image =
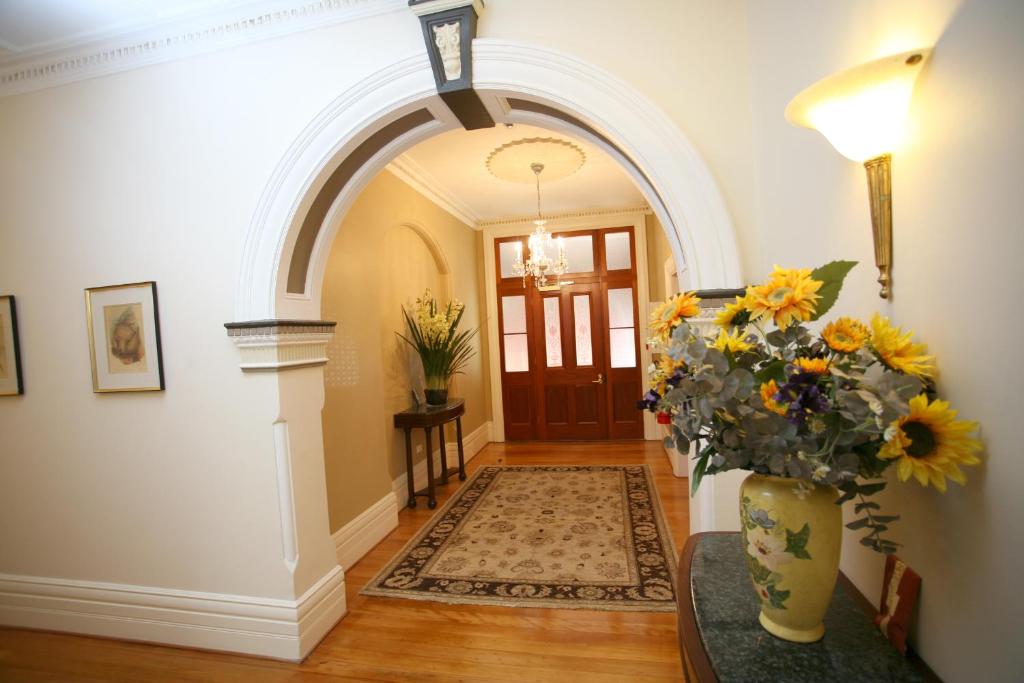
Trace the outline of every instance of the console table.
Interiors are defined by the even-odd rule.
[[[408,496],[408,508],[416,508],[416,496],[426,496],[428,500],[428,507],[433,510],[437,504],[435,496],[435,484],[444,485],[448,483],[449,477],[457,472],[461,481],[466,479],[461,418],[465,411],[463,398],[450,398],[445,405],[437,406],[424,405],[414,406],[395,414],[393,418],[394,427],[403,429],[405,437]],[[427,472],[428,477],[427,488],[415,492],[413,467],[411,431],[415,428],[422,428],[425,433]],[[458,468],[448,468],[444,432],[444,425],[454,420],[456,424],[458,457]],[[441,476],[435,480],[431,437],[434,427],[438,431],[441,466]]]
[[[811,644],[793,643],[776,638],[763,629],[758,622],[759,602],[753,590],[744,561],[744,550],[739,532],[698,533],[688,540],[680,559],[677,591],[680,644],[687,681],[702,683],[775,682],[934,681],[940,680],[914,655],[903,657],[873,623],[874,609],[841,572],[825,621],[826,634],[822,640]]]

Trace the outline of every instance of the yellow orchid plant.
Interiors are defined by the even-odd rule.
[[[862,516],[846,526],[868,531],[861,543],[883,553],[895,552],[897,544],[881,536],[899,516],[878,514],[879,504],[865,499],[886,486],[882,473],[894,463],[899,481],[915,480],[945,492],[948,480],[966,484],[962,466],[980,464],[981,442],[971,436],[979,425],[955,419],[958,414],[936,396],[934,359],[924,345],[877,313],[868,324],[846,316],[831,321],[816,335],[805,324],[819,319],[831,309],[854,262],[836,261],[815,270],[776,268],[763,284],[752,286],[717,314],[715,321],[720,328],[718,335],[705,337],[688,320],[700,315],[700,299],[692,292],[677,295],[651,313],[652,340],[664,355],[652,375],[652,386],[639,405],[669,418],[671,433],[665,443],[687,454],[693,441],[698,442],[692,486],[695,492],[703,476],[737,468],[839,487],[839,504],[858,498],[854,511]]]

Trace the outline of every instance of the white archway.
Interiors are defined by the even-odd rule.
[[[395,156],[422,140],[459,125],[438,98],[426,55],[405,58],[351,87],[310,123],[285,154],[267,185],[248,229],[236,298],[237,321],[279,318],[317,319],[320,315],[319,290],[331,242],[345,212],[366,183]],[[582,121],[601,137],[589,137],[622,161],[625,154],[633,163],[624,165],[644,191],[663,225],[677,263],[685,263],[693,288],[735,287],[742,282],[739,256],[731,220],[709,169],[677,126],[649,100],[626,83],[599,68],[561,52],[529,44],[491,39],[476,39],[473,46],[475,84],[496,121],[531,120],[557,126],[560,121],[511,111],[502,104],[506,95],[543,103]],[[305,214],[328,176],[357,146],[384,125],[419,109],[428,109],[435,119],[396,137],[365,162],[334,200],[317,234],[302,294],[286,292],[287,270]]]
[[[427,56],[420,54],[402,59],[349,88],[303,130],[276,167],[261,196],[246,235],[236,294],[236,322],[281,321],[281,325],[260,323],[253,330],[286,328],[291,321],[321,318],[321,287],[331,244],[345,214],[361,190],[394,157],[420,141],[460,125],[437,96]],[[685,264],[693,288],[735,287],[743,282],[733,226],[709,169],[676,125],[643,95],[609,73],[562,52],[522,43],[480,38],[473,43],[475,86],[496,122],[526,121],[583,135],[619,160],[637,183],[664,226],[677,264]],[[309,351],[301,363],[291,361],[274,366],[298,368],[277,374],[278,402],[274,431],[283,547],[289,548],[284,560],[308,614],[297,626],[301,658],[345,611],[345,592],[328,523],[322,430],[324,339],[315,334],[303,343]],[[302,253],[301,265],[288,289],[289,269],[296,253]],[[322,191],[331,179],[337,197]],[[273,345],[280,341],[273,335],[259,343]],[[701,498],[711,497],[710,486],[703,486]],[[511,106],[512,98],[535,107]],[[302,252],[295,247],[303,233]]]

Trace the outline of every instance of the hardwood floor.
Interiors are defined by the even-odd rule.
[[[346,573],[348,613],[301,665],[258,658],[60,634],[0,628],[0,681],[21,683],[98,681],[167,682],[324,683],[331,681],[539,681],[682,681],[675,614],[468,606],[361,596],[358,591],[434,513],[422,505],[414,511],[402,510],[398,528]],[[490,444],[466,466],[470,472],[483,465],[586,464],[650,464],[676,547],[681,548],[689,532],[687,480],[675,478],[659,442],[614,442],[557,444]],[[441,490],[439,504],[458,488],[458,480]]]

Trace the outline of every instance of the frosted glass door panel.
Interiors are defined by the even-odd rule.
[[[583,235],[581,236],[567,236],[563,237],[568,266],[567,273],[594,272],[594,247],[592,235]],[[552,258],[557,257],[557,249],[558,239],[553,240]]]
[[[516,296],[502,296],[502,310],[503,330],[505,334],[511,334],[526,333],[525,296],[520,295]]]
[[[527,334],[513,334],[504,336],[505,366],[505,372],[526,372],[529,370]]]
[[[632,266],[630,243],[630,234],[626,232],[617,232],[615,233],[605,233],[605,240],[606,267],[608,271],[619,270],[629,270]]]
[[[545,328],[546,367],[562,367],[562,355],[560,309],[560,299],[556,297],[545,297],[543,301]]]
[[[629,368],[636,367],[635,340],[634,336],[635,334],[634,328],[629,328],[610,329],[611,359],[611,368]]]
[[[514,241],[499,243],[500,278],[509,278],[516,277],[512,267],[517,255],[517,247],[521,248],[522,242]]]
[[[631,288],[608,289],[608,299],[609,327],[615,328],[634,327],[633,308],[633,292]]]
[[[577,366],[593,366],[592,334],[592,327],[590,309],[590,297],[586,295],[574,295],[573,300],[574,329]]]

